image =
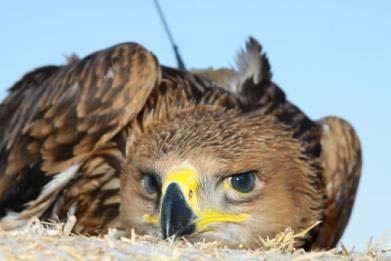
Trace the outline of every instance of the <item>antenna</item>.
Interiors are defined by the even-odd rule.
[[[169,27],[162,9],[158,1],[159,0],[154,0],[154,3],[157,10],[162,23],[164,27],[165,31],[168,36],[170,42],[174,51],[177,62],[177,67],[182,70],[185,70],[186,68],[184,63],[179,52],[178,46],[177,46],[175,42],[172,34]]]

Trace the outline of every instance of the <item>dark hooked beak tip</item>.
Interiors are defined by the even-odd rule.
[[[193,233],[195,229],[194,221],[195,217],[194,213],[188,205],[184,196],[177,183],[171,183],[168,187],[165,193],[162,204],[161,211],[161,224],[162,234],[164,239],[174,235],[177,237]]]

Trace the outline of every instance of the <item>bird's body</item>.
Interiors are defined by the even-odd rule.
[[[259,237],[272,236],[288,227],[298,230],[304,230],[319,220],[324,222],[297,244],[309,248],[330,248],[336,244],[348,221],[359,179],[361,164],[360,146],[354,130],[345,121],[332,117],[314,122],[287,100],[281,89],[271,81],[269,64],[259,44],[252,38],[239,58],[237,71],[225,70],[223,76],[209,71],[197,72],[184,72],[159,65],[153,55],[139,45],[133,44],[117,45],[61,67],[44,67],[30,73],[12,87],[10,94],[0,106],[0,228],[11,229],[22,225],[33,216],[49,219],[65,220],[70,214],[78,217],[75,232],[90,234],[102,233],[111,226],[157,236],[185,235],[192,240],[221,240],[232,246],[240,244],[255,248]]]

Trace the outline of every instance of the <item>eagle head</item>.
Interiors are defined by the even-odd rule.
[[[201,104],[196,105],[185,105],[180,108],[172,109],[168,115],[155,117],[149,125],[146,119],[142,128],[133,127],[126,150],[127,157],[121,181],[121,218],[124,228],[133,229],[138,233],[158,236],[165,238],[172,236],[179,237],[185,236],[189,241],[219,241],[228,246],[237,246],[256,247],[260,237],[272,237],[289,226],[298,231],[307,228],[319,218],[320,194],[314,187],[315,171],[311,160],[303,155],[303,145],[294,138],[285,125],[270,117],[258,112],[243,112],[237,109],[225,109],[220,106]]]

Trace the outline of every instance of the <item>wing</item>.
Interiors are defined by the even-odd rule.
[[[161,77],[160,67],[155,57],[141,46],[133,43],[124,43],[92,54],[83,59],[61,67],[51,66],[38,69],[26,75],[10,89],[10,94],[1,105],[0,118],[1,124],[0,135],[0,218],[9,209],[17,212],[30,210],[30,214],[42,213],[48,206],[54,196],[62,187],[78,173],[78,169],[85,160],[114,137],[126,125],[135,117],[142,108],[153,88],[157,85]],[[11,203],[19,198],[18,204]],[[4,226],[4,218],[0,223]]]
[[[220,86],[227,89],[230,89],[231,85],[236,82],[239,75],[237,74],[239,73],[234,70],[225,68],[216,69],[211,68],[207,69],[204,69],[192,70],[191,73],[197,76],[199,76],[210,80],[214,82]]]
[[[326,213],[317,238],[314,244],[315,247],[324,248],[330,248],[335,246],[342,235],[351,214],[360,178],[362,162],[360,142],[357,135],[352,127],[348,122],[336,117],[326,117],[318,122],[322,127],[321,146],[322,144],[321,161],[322,166],[324,169],[324,177],[326,185]]]

